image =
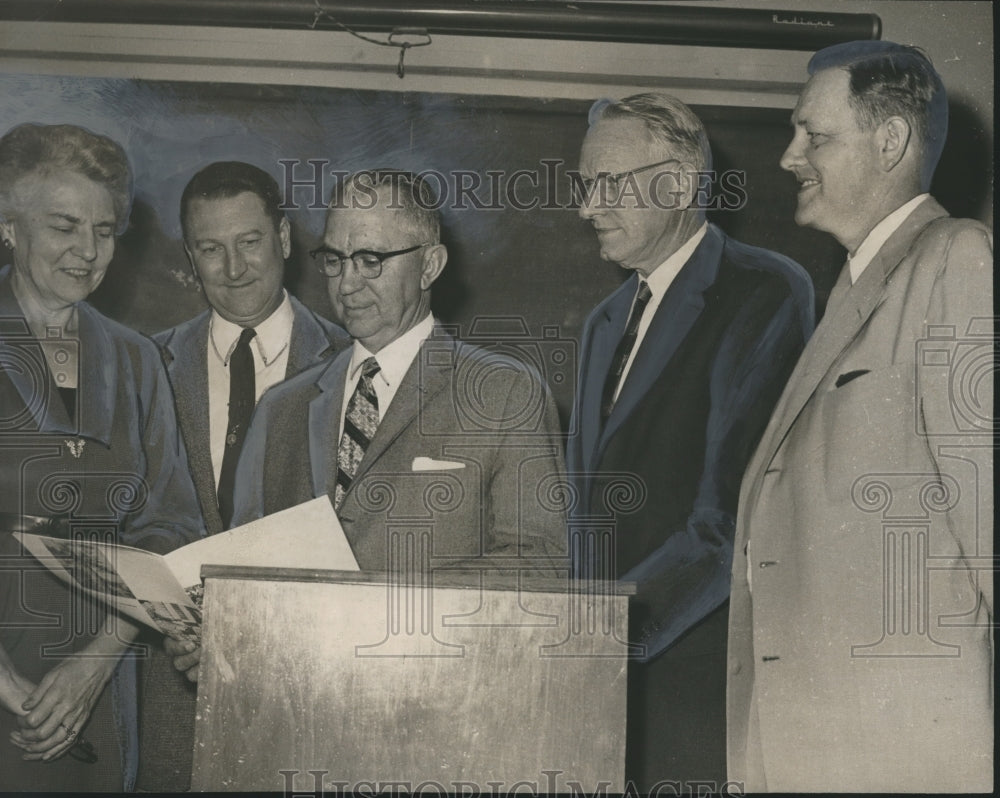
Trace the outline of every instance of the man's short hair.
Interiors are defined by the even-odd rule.
[[[337,184],[329,205],[330,210],[347,207],[374,207],[376,195],[390,208],[402,210],[410,220],[414,232],[424,239],[423,243],[438,244],[441,238],[441,223],[440,204],[437,193],[423,174],[392,168],[365,169],[351,174],[342,182]]]
[[[182,194],[180,208],[181,223],[185,238],[187,233],[187,216],[190,205],[195,199],[212,199],[231,198],[247,192],[254,194],[260,198],[267,212],[277,229],[285,215],[281,207],[283,200],[278,184],[272,176],[263,170],[248,163],[236,161],[225,161],[211,163],[195,174],[187,184]]]
[[[849,74],[849,101],[860,129],[872,130],[891,116],[899,116],[907,121],[919,140],[924,176],[929,180],[941,155],[947,134],[948,120],[947,94],[942,81],[926,54],[920,48],[884,41],[853,41],[827,47],[815,53],[807,66],[810,76],[824,69],[841,68]]]
[[[632,95],[620,100],[599,100],[590,108],[589,121],[591,125],[600,119],[613,119],[634,118],[643,121],[653,139],[663,144],[677,157],[691,163],[700,171],[709,171],[712,167],[712,155],[706,131],[702,122],[683,102],[668,94],[660,92],[648,92]]]

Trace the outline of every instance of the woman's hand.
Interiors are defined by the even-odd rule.
[[[17,718],[20,729],[11,734],[11,741],[26,752],[22,759],[48,761],[63,755],[72,746],[111,676],[118,662],[116,658],[73,657],[61,661],[44,676],[37,687],[21,706],[26,711]]]
[[[60,757],[72,747],[128,645],[138,635],[138,627],[127,619],[115,615],[103,628],[113,629],[94,639],[79,655],[66,658],[56,664],[41,680],[38,686],[22,705],[26,713],[18,717],[19,730],[12,732],[11,741],[26,752],[22,759],[49,761]]]
[[[0,645],[0,707],[7,711],[17,715],[23,715],[27,712],[22,705],[36,689],[34,684],[19,673],[8,658],[4,649]]]

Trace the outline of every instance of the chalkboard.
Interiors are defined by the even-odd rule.
[[[524,340],[542,353],[542,365],[565,420],[572,397],[573,354],[586,313],[624,279],[625,272],[599,258],[595,234],[570,205],[568,170],[574,170],[587,123],[588,101],[215,83],[174,82],[33,75],[1,75],[0,108],[5,128],[25,121],[74,123],[111,136],[126,146],[135,171],[135,198],[131,218],[102,287],[90,298],[103,313],[149,334],[196,315],[206,304],[183,251],[178,215],[180,193],[193,172],[214,160],[245,160],[266,169],[285,187],[293,233],[293,249],[286,273],[286,286],[317,312],[331,317],[323,278],[313,270],[307,251],[319,241],[335,173],[382,166],[433,173],[441,198],[450,262],[434,290],[434,312],[464,337]],[[735,208],[710,212],[709,218],[737,239],[783,252],[801,263],[814,278],[820,311],[845,254],[830,236],[794,225],[794,179],[777,166],[790,135],[788,110],[694,106],[709,131],[717,173],[739,171],[746,199]],[[941,198],[954,214],[974,206],[988,178],[974,178],[976,158],[989,157],[958,141],[946,151],[947,176]]]

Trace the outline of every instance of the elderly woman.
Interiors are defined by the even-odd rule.
[[[196,498],[174,416],[172,397],[158,352],[151,341],[99,314],[83,300],[101,284],[114,252],[116,234],[127,220],[130,203],[130,172],[124,150],[112,140],[75,126],[24,124],[0,138],[0,238],[12,261],[0,274],[0,512],[17,516],[59,516],[76,537],[110,539],[162,553],[203,535]],[[137,631],[132,624],[108,611],[106,604],[69,589],[20,548],[9,532],[0,537],[0,791],[26,790],[119,791],[132,788],[137,754],[134,657],[123,655]]]

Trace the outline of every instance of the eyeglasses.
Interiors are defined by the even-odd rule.
[[[327,277],[339,277],[343,272],[348,262],[352,262],[360,274],[367,279],[377,279],[381,275],[384,261],[390,258],[410,253],[431,244],[424,243],[399,250],[383,252],[364,249],[356,251],[350,255],[346,255],[336,250],[323,246],[313,250],[309,254],[314,260],[319,271]]]
[[[581,205],[589,200],[598,184],[603,183],[605,190],[599,198],[601,202],[614,203],[619,199],[623,188],[623,181],[629,177],[651,169],[671,163],[681,163],[678,159],[673,158],[614,174],[603,172],[599,173],[593,178],[583,178],[576,175],[571,177],[571,185],[575,201]]]

